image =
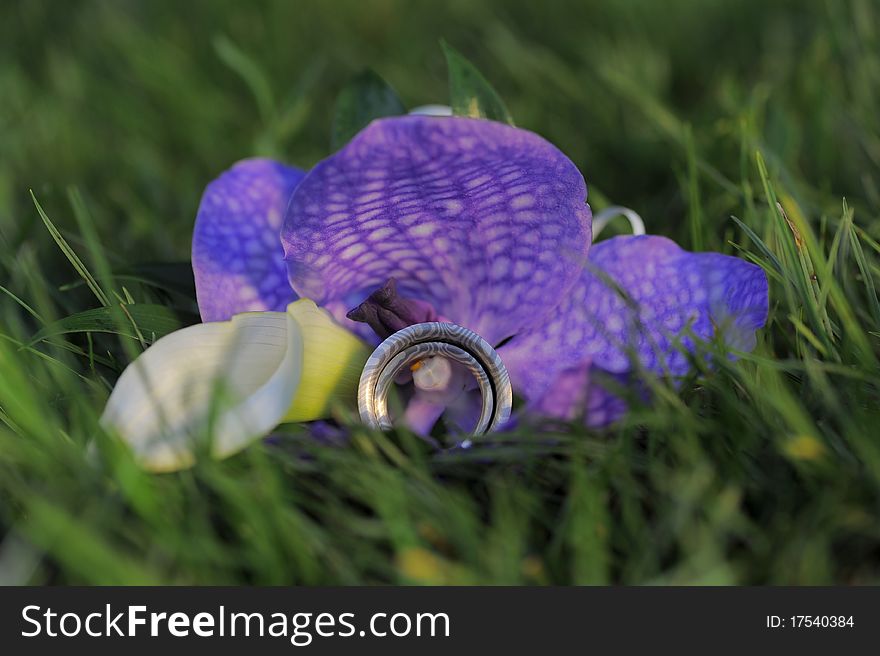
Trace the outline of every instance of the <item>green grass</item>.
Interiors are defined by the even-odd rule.
[[[551,3],[268,2],[56,2],[23,0],[0,7],[0,529],[0,582],[105,584],[556,583],[877,584],[880,580],[880,302],[880,9],[870,0]],[[670,236],[686,247],[735,253],[763,265],[771,281],[771,315],[755,353],[695,374],[680,391],[650,379],[657,400],[605,433],[575,427],[519,432],[467,453],[435,453],[407,434],[379,435],[357,429],[348,447],[312,443],[296,427],[225,462],[204,461],[181,474],[153,476],[140,471],[124,449],[101,433],[96,422],[117,373],[161,330],[195,320],[193,292],[186,273],[193,219],[203,186],[235,160],[260,153],[308,167],[329,153],[333,101],[349,77],[368,64],[390,82],[409,106],[448,98],[441,37],[472,60],[499,91],[517,124],[543,134],[567,152],[586,175],[594,210],[612,203],[636,208],[652,232]],[[74,314],[101,311],[108,332],[65,333]],[[95,310],[132,301],[154,310]]]

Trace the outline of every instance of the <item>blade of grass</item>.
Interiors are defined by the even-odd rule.
[[[40,217],[53,239],[77,272],[83,279],[89,288],[95,295],[99,302],[105,307],[111,305],[107,295],[86,267],[61,234],[54,224],[49,218],[36,198],[32,189],[30,195]]]

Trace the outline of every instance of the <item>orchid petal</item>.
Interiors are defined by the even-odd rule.
[[[548,142],[533,133],[491,121],[452,117],[407,116],[375,120],[344,148],[315,167],[296,188],[281,232],[291,281],[296,293],[314,299],[350,327],[344,315],[393,277],[403,297],[429,302],[438,314],[475,331],[494,344],[539,322],[576,282],[590,243],[590,215],[583,178],[569,159]]]
[[[100,423],[129,443],[142,466],[153,471],[171,471],[192,465],[198,441],[211,436],[211,454],[216,457],[230,456],[285,421],[306,421],[327,417],[337,404],[346,400],[353,406],[360,374],[369,353],[366,346],[306,298],[292,303],[286,312],[258,312],[235,315],[230,321],[198,324],[167,335],[151,346],[123,372],[107,403]]]
[[[305,172],[267,159],[242,160],[207,186],[201,201],[194,228],[192,258],[199,309],[204,322],[226,320],[235,314],[248,311],[282,311],[296,297],[289,285],[279,236],[282,220],[290,197]]]
[[[621,388],[632,383],[625,374],[612,375],[593,366],[590,360],[586,360],[580,364],[557,372],[548,388],[529,403],[529,411],[537,416],[550,417],[570,421],[583,418],[587,425],[594,427],[604,426],[620,418],[627,410],[626,402],[614,393],[604,387],[601,380],[595,380],[600,370],[603,378],[611,378]]]
[[[622,236],[595,244],[579,281],[545,325],[514,338],[499,351],[509,371],[515,387],[530,400],[543,402],[561,376],[569,378],[588,365],[612,374],[625,374],[633,370],[632,354],[642,366],[660,375],[682,376],[690,367],[685,353],[696,348],[691,335],[706,342],[720,336],[730,348],[750,351],[756,344],[755,331],[765,324],[768,311],[768,282],[762,269],[739,258],[713,253],[688,253],[670,240],[656,236]],[[568,411],[558,406],[552,414],[567,417]]]

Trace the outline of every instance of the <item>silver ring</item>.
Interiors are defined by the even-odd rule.
[[[414,363],[436,355],[447,358],[466,367],[475,378],[481,391],[482,403],[481,413],[473,434],[478,435],[495,430],[509,419],[512,403],[512,392],[509,375],[500,357],[493,347],[475,332],[452,323],[428,322],[409,326],[393,334],[380,344],[369,358],[361,375],[358,392],[358,404],[361,420],[370,428],[388,430],[393,426],[388,413],[387,397],[395,378]]]

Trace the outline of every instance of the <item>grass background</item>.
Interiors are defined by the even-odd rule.
[[[0,582],[43,584],[671,583],[764,584],[878,583],[880,579],[880,212],[880,8],[870,0],[510,2],[59,2],[23,0],[0,4],[0,397]],[[517,123],[556,142],[585,173],[594,210],[613,202],[636,208],[652,232],[670,236],[689,249],[738,252],[764,266],[771,280],[771,316],[754,355],[692,376],[680,393],[653,379],[657,400],[606,433],[570,427],[512,434],[467,453],[434,453],[407,434],[380,435],[359,431],[345,448],[315,444],[294,428],[225,462],[206,461],[178,475],[149,476],[95,424],[118,371],[143,347],[138,339],[94,332],[31,338],[51,322],[100,305],[98,297],[163,305],[174,322],[194,321],[194,300],[186,274],[193,220],[203,186],[237,159],[259,153],[307,167],[328,154],[334,98],[351,75],[369,65],[389,81],[409,106],[447,100],[442,37],[472,60],[501,93]],[[68,245],[95,276],[94,295],[55,241]],[[30,188],[58,232],[53,240],[29,193]]]

